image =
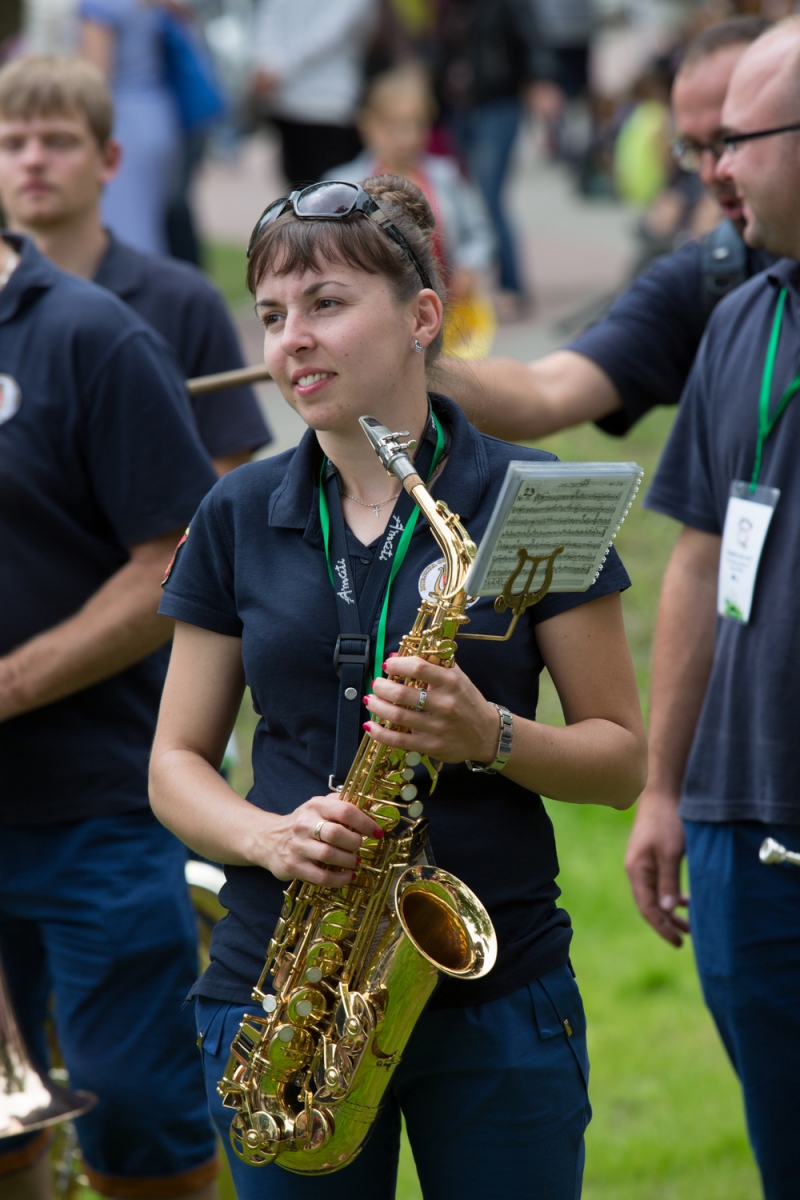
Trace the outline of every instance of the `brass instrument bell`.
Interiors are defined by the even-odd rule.
[[[80,1116],[96,1104],[98,1098],[88,1091],[73,1091],[54,1082],[46,1075],[42,1075],[33,1064],[22,1037],[11,1002],[3,970],[0,962],[0,1138],[33,1132]]]

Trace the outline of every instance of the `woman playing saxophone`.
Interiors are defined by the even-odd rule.
[[[297,450],[243,467],[219,482],[200,507],[166,584],[162,611],[176,618],[175,642],[152,759],[152,804],[159,818],[197,852],[225,864],[227,917],[215,928],[209,968],[193,989],[211,1109],[225,1144],[232,1114],[215,1093],[281,913],[286,880],[346,890],[364,868],[363,858],[384,832],[370,813],[340,799],[341,751],[357,692],[365,691],[359,724],[374,741],[409,755],[421,793],[425,762],[442,763],[436,788],[425,806],[436,863],[471,887],[488,910],[498,936],[498,962],[482,979],[444,980],[416,1026],[388,1087],[370,1138],[356,1160],[323,1180],[231,1162],[239,1200],[394,1196],[402,1112],[427,1200],[504,1196],[575,1200],[582,1172],[588,1069],[582,1001],[569,965],[570,920],[559,906],[554,832],[540,798],[627,808],[645,783],[645,738],[618,594],[630,581],[613,550],[591,590],[548,596],[528,612],[510,642],[459,641],[456,665],[392,655],[441,578],[440,550],[422,519],[413,527],[398,480],[388,477],[358,423],[364,413],[407,436],[415,468],[479,542],[511,459],[547,459],[547,454],[482,437],[447,398],[427,390],[426,377],[440,347],[443,291],[432,252],[433,216],[421,192],[407,181],[385,176],[356,185],[318,184],[270,205],[254,230],[247,277],[264,330],[264,364],[308,429]],[[247,683],[259,718],[253,746],[254,785],[247,799],[240,798],[216,772]],[[546,665],[558,690],[567,724],[556,728],[536,721],[539,673]],[[502,634],[508,622],[483,598],[467,606],[470,633]],[[354,636],[351,615],[369,626]]]

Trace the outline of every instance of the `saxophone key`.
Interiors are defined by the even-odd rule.
[[[264,1073],[268,1076],[268,1084],[279,1080],[286,1081],[292,1078],[307,1065],[313,1053],[313,1042],[308,1030],[287,1024],[282,1024],[276,1031],[270,1041],[267,1051],[268,1066]],[[267,1086],[263,1090],[270,1091],[271,1087]]]
[[[281,1138],[281,1132],[277,1121],[269,1114],[260,1110],[252,1113],[237,1113],[231,1124],[230,1131],[231,1144],[237,1156],[246,1163],[253,1166],[265,1165],[274,1161],[277,1155]]]
[[[334,908],[323,912],[320,922],[320,931],[323,937],[336,942],[341,941],[348,933],[350,924],[349,913],[345,908]]]
[[[337,943],[331,940],[313,942],[306,955],[307,968],[317,968],[321,973],[320,978],[331,975],[341,967],[343,960],[343,956],[341,948]],[[308,979],[308,972],[305,977]]]
[[[391,832],[397,825],[400,819],[400,815],[396,807],[393,804],[383,803],[370,807],[370,814],[375,820],[377,825],[385,831]],[[380,839],[364,838],[364,844],[369,847],[377,845]]]
[[[301,1149],[308,1151],[321,1149],[329,1140],[333,1131],[333,1120],[330,1114],[314,1106],[310,1111],[310,1117],[305,1109],[298,1116],[295,1121],[294,1130],[295,1139]]]
[[[321,992],[312,987],[302,987],[293,992],[290,996],[287,1003],[287,1015],[292,1024],[302,1027],[313,1026],[327,1011],[326,1001]]]

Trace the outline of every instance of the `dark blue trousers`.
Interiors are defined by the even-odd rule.
[[[147,810],[52,825],[0,829],[0,949],[21,1030],[39,1064],[48,1060],[45,1026],[51,994],[59,1046],[73,1087],[95,1091],[99,1104],[76,1123],[92,1187],[106,1195],[179,1196],[205,1185],[216,1175],[215,1141],[208,1117],[191,1010],[184,1001],[197,973],[197,938],[195,918],[184,880],[185,848]],[[0,1139],[0,1175],[22,1165],[16,1158],[31,1137]]]
[[[525,289],[519,273],[517,248],[505,205],[504,191],[512,154],[522,117],[522,104],[516,96],[486,102],[467,111],[451,114],[450,125],[473,181],[482,193],[489,211],[497,237],[501,288],[521,294]]]
[[[345,1169],[316,1179],[295,1175],[274,1164],[256,1168],[241,1163],[231,1152],[228,1133],[232,1113],[222,1106],[215,1089],[228,1061],[230,1043],[246,1010],[228,1003],[201,998],[197,1003],[197,1027],[203,1035],[203,1057],[211,1114],[229,1154],[238,1200],[395,1200],[402,1111],[425,1200],[579,1200],[584,1165],[584,1132],[591,1114],[587,1093],[588,1063],[583,1009],[580,993],[566,965],[497,1001],[479,1006],[424,1013],[415,1029],[400,1065],[394,1073],[382,1112],[361,1154]],[[563,1020],[568,1020],[573,1036],[567,1037]]]
[[[774,826],[749,821],[717,824],[686,822],[687,852],[691,883],[691,919],[694,948],[704,996],[742,1085],[749,1136],[762,1177],[765,1200],[796,1200],[800,1193],[800,981],[800,868],[763,865],[757,852],[764,837],[771,836],[792,849],[800,850],[800,827]]]

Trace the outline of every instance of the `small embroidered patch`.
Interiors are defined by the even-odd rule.
[[[162,588],[167,583],[176,560],[178,552],[189,536],[190,528],[188,526],[176,546],[161,583]]]

